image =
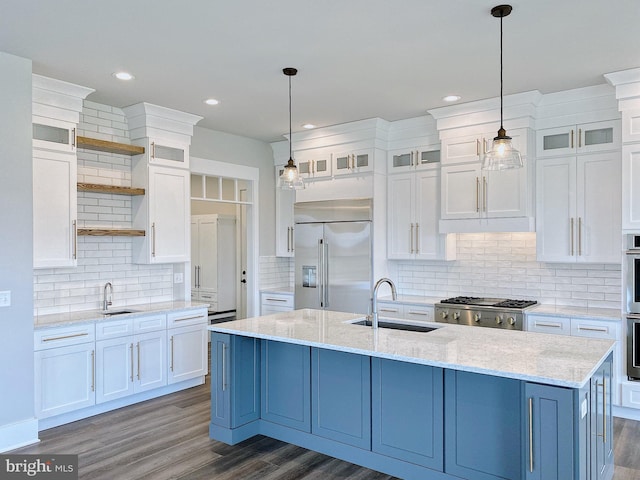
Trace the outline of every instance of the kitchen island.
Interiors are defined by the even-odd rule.
[[[406,479],[576,479],[585,480],[609,478],[613,475],[611,405],[611,363],[612,341],[437,324],[431,332],[415,332],[355,325],[362,315],[306,309],[212,325],[212,385],[210,437],[232,445],[259,433]]]

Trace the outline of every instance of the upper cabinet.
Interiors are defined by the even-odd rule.
[[[342,175],[355,174],[369,172],[373,171],[374,166],[373,161],[374,157],[373,153],[373,149],[365,149],[365,150],[341,152],[335,153],[332,156],[332,163],[333,173],[335,176]]]
[[[144,138],[134,141],[134,144],[145,148],[145,150],[149,164],[159,165],[171,167],[189,169],[189,144],[183,144],[179,142],[172,142],[166,139]]]
[[[596,152],[620,148],[620,120],[609,121],[581,124],[538,130],[537,135],[537,151],[538,157],[544,157]]]
[[[76,151],[77,125],[73,123],[37,116],[33,116],[33,130],[32,135],[34,148],[60,151],[68,153],[73,153]]]
[[[443,166],[464,163],[477,162],[481,161],[484,155],[491,147],[492,142],[497,133],[497,130],[488,131],[479,126],[476,133],[448,137],[442,140],[442,157],[441,162]],[[525,156],[528,152],[528,130],[522,128],[509,130],[507,133],[512,139],[513,145],[517,149]],[[464,129],[465,133],[470,129]]]
[[[332,168],[331,155],[332,154],[318,150],[313,151],[296,152],[295,157],[295,161],[298,167],[299,173],[304,179],[323,178],[331,177],[332,173]]]
[[[387,173],[397,173],[431,168],[435,164],[440,163],[440,144],[406,149],[391,150],[388,154]]]

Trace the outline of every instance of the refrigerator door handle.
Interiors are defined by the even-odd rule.
[[[321,309],[324,305],[324,253],[323,240],[319,238],[318,243],[318,263],[319,263],[317,284],[318,286],[318,292],[319,302]]]
[[[324,270],[323,279],[324,301],[324,307],[327,308],[329,307],[329,260],[328,262],[329,254],[329,245],[326,241],[324,244],[325,249],[323,259],[323,263],[325,271]]]

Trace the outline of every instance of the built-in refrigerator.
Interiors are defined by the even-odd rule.
[[[356,200],[307,202],[299,202],[294,205],[295,269],[295,308],[313,308],[366,314],[370,309],[372,282],[372,243],[371,234],[372,202],[370,198]]]

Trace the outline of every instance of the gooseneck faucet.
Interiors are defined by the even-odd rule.
[[[374,287],[372,299],[372,326],[374,329],[378,329],[378,323],[377,300],[377,295],[379,287],[384,283],[388,283],[391,288],[392,295],[392,299],[395,301],[397,298],[396,288],[392,280],[386,277],[378,280]]]
[[[103,296],[103,309],[105,312],[108,308],[108,306],[112,305],[112,301],[113,289],[111,282],[107,282],[104,287]]]

